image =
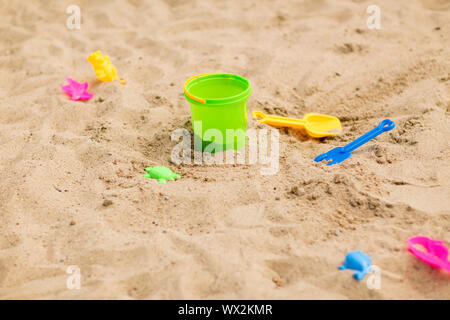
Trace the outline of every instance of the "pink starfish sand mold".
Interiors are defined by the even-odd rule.
[[[88,82],[80,83],[70,78],[67,78],[68,85],[65,85],[60,88],[72,97],[70,98],[75,101],[80,100],[88,100],[92,98],[93,96],[94,95],[86,91],[88,87]]]

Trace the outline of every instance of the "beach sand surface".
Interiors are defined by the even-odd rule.
[[[369,1],[331,0],[279,1],[95,0],[43,1],[0,0],[0,299],[450,299],[450,274],[426,265],[407,251],[407,239],[418,234],[442,240],[450,247],[450,0],[376,1],[381,10],[381,29],[367,29]],[[299,118],[310,111],[340,117],[343,128],[342,135],[320,140],[309,138],[303,130],[280,129],[278,173],[271,175],[260,174],[267,164],[173,164],[170,152],[178,142],[170,139],[174,129],[191,129],[189,105],[182,94],[184,81],[194,75],[208,72],[236,73],[250,80],[253,92],[248,102],[248,128],[269,129],[266,125],[258,124],[250,115],[253,110]],[[370,130],[386,117],[392,119],[397,127],[360,148],[346,162],[330,167],[312,161],[316,156],[337,146],[342,146]],[[353,279],[351,271],[337,270],[347,253],[353,250],[365,251],[382,273],[379,289]],[[86,57],[97,49],[108,55],[125,83],[98,81]],[[90,101],[73,101],[60,89],[68,77],[87,83],[94,96]],[[164,185],[143,177],[145,167],[163,164],[183,176]],[[66,25],[68,6],[74,4],[81,9],[81,30],[70,30]],[[81,289],[68,289],[70,265],[80,269]]]

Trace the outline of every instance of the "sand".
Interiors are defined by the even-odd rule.
[[[366,9],[373,1],[138,1],[14,1],[2,0],[0,6],[0,299],[438,299],[450,299],[450,274],[424,264],[408,252],[406,241],[410,236],[423,235],[442,240],[450,247],[450,40],[450,2],[445,0],[377,1],[381,9],[381,30],[368,30]],[[183,95],[183,82],[191,76],[209,71],[240,74],[250,80],[254,92],[248,102],[249,113],[254,110],[300,118],[309,111],[339,116],[344,130],[341,135],[323,140],[310,139],[300,130],[280,130],[279,173],[261,176],[261,165],[176,165],[171,162],[171,133],[178,128],[190,129],[190,108]],[[391,118],[398,127],[355,151],[352,157],[339,165],[328,167],[311,161],[318,154],[343,145],[376,126],[382,119]],[[352,271],[338,271],[347,251],[360,250],[370,255],[373,263],[381,269],[381,287],[373,289],[351,277]],[[97,49],[108,55],[126,84],[99,82],[86,58]],[[94,97],[88,102],[72,101],[60,89],[67,77],[87,82]],[[164,164],[183,176],[180,180],[163,185],[142,177],[145,167]],[[73,3],[81,8],[81,30],[68,30],[66,8]],[[67,289],[68,267],[74,265],[81,271],[81,289]],[[249,117],[248,128],[266,128]]]

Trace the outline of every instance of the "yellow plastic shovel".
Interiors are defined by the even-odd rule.
[[[333,116],[314,113],[309,113],[304,116],[303,119],[299,119],[284,117],[269,115],[267,115],[260,111],[253,111],[252,116],[259,121],[258,122],[274,126],[281,127],[304,128],[310,137],[318,138],[336,135],[340,133],[341,129],[341,124],[339,119]]]

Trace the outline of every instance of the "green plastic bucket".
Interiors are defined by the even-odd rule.
[[[203,74],[192,77],[185,82],[184,91],[186,99],[190,104],[192,124],[194,132],[194,148],[199,150],[201,145],[201,151],[215,152],[232,149],[238,150],[245,146],[246,140],[247,116],[247,100],[251,94],[251,88],[248,80],[238,75],[217,73],[211,73],[209,74]]]

